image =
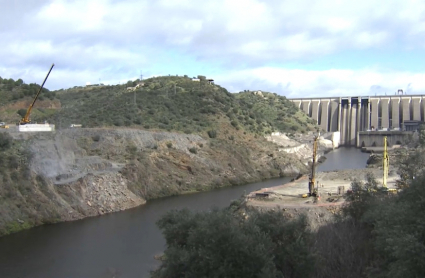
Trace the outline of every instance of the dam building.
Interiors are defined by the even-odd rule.
[[[315,98],[306,98],[290,99],[296,106],[317,122],[320,127],[327,132],[340,132],[340,145],[354,146],[358,146],[364,145],[364,141],[360,142],[359,138],[359,134],[364,135],[373,131],[391,135],[391,131],[395,133],[400,133],[405,130],[407,126],[413,122],[424,122],[425,99],[425,95],[397,95],[393,96],[373,96],[345,97]],[[374,133],[375,138],[378,133]]]

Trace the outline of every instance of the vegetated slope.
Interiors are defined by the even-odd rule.
[[[4,121],[10,123],[18,122],[25,112],[33,100],[40,88],[40,85],[33,83],[26,85],[22,79],[14,80],[0,77],[0,121]],[[56,109],[60,107],[60,102],[55,98],[56,93],[45,88],[43,88],[38,100],[36,107],[32,112],[31,117],[33,121],[41,121],[48,117],[56,112]]]
[[[227,122],[237,129],[256,134],[263,134],[275,131],[289,132],[314,130],[315,126],[312,121],[284,97],[269,93],[265,98],[250,93],[232,94],[218,85],[210,84],[203,79],[196,81],[186,77],[168,76],[147,79],[143,81],[144,86],[133,92],[127,92],[126,87],[135,85],[140,81],[130,82],[124,85],[68,89],[57,93],[63,108],[50,118],[56,125],[67,126],[72,123],[79,123],[87,127],[125,126],[140,127],[146,129],[158,129],[191,133],[198,133],[218,128],[218,122]]]
[[[311,120],[291,102],[284,97],[269,93],[257,95],[252,92],[244,92],[236,94],[230,93],[219,85],[210,84],[201,76],[201,81],[194,81],[189,77],[168,76],[143,79],[144,86],[134,91],[129,91],[125,88],[134,86],[141,81],[129,81],[126,85],[77,87],[51,92],[44,87],[31,113],[32,122],[41,122],[46,120],[56,124],[58,129],[68,127],[73,123],[82,124],[86,127],[136,127],[147,129],[174,131],[189,133],[200,133],[213,129],[221,128],[219,122],[229,123],[238,130],[261,135],[276,131],[291,133],[308,131],[317,128]],[[12,123],[19,120],[33,99],[40,87],[36,84],[25,84],[22,80],[0,79],[0,120]]]
[[[296,175],[307,171],[307,165],[294,155],[280,152],[278,146],[265,140],[263,135],[275,131],[294,131],[290,124],[280,125],[279,110],[296,115],[301,123],[299,130],[312,130],[316,128],[292,103],[283,98],[273,95],[275,100],[266,103],[264,98],[257,96],[259,104],[250,95],[238,97],[219,86],[210,84],[206,80],[196,81],[183,77],[159,77],[145,80],[143,88],[129,93],[125,88],[138,82],[130,82],[126,85],[81,87],[56,91],[56,97],[60,102],[57,107],[49,108],[50,114],[32,118],[54,122],[57,128],[55,133],[21,134],[14,129],[0,130],[0,134],[11,134],[14,139],[3,136],[8,148],[0,148],[1,161],[0,184],[0,235],[44,223],[71,220],[116,211],[138,205],[149,199],[225,186],[240,184],[279,176]],[[19,102],[10,102],[0,108],[15,107],[16,122],[21,117],[17,113]],[[92,128],[74,129],[66,128],[72,123],[81,124]]]
[[[286,132],[294,133],[299,132],[303,133],[311,129],[314,124],[314,120],[310,118],[304,113],[299,110],[293,103],[284,96],[280,96],[275,93],[256,91],[246,91],[235,94],[236,100],[239,100],[240,105],[249,111],[250,118],[255,118],[257,122],[268,122],[274,129]]]

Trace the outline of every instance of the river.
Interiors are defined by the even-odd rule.
[[[121,212],[88,218],[82,220],[42,226],[0,238],[0,277],[41,278],[73,277],[77,278],[90,277],[112,277],[110,273],[118,273],[118,277],[149,277],[149,271],[154,269],[159,263],[152,257],[164,250],[165,241],[155,223],[167,210],[186,208],[193,210],[207,210],[214,206],[219,207],[224,207],[229,205],[231,201],[238,198],[242,195],[260,188],[276,186],[288,182],[290,178],[280,178],[246,185],[224,188],[207,192],[164,198],[150,201],[145,205]],[[318,171],[326,171],[344,169],[364,168],[369,155],[354,148],[340,148],[327,154],[325,162],[318,167]]]

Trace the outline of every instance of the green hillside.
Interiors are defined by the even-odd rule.
[[[140,80],[130,81],[125,85],[77,87],[51,92],[47,90],[42,92],[40,100],[60,101],[60,105],[44,105],[44,108],[37,108],[38,101],[33,109],[32,116],[33,121],[48,121],[56,124],[57,128],[68,127],[72,124],[81,124],[85,127],[130,127],[148,129],[156,129],[189,133],[198,133],[217,130],[230,126],[234,129],[256,134],[266,134],[274,131],[289,132],[305,132],[317,128],[309,118],[284,97],[269,93],[265,93],[261,96],[256,95],[252,92],[230,93],[219,85],[209,84],[205,78],[200,76],[201,81],[194,81],[190,78],[177,76],[164,76],[143,80],[143,86],[133,92],[127,91],[127,87],[132,87],[138,84]],[[0,105],[7,106],[14,100],[27,99],[29,102],[37,90],[33,84],[28,85],[15,81],[12,85],[6,84],[6,90],[1,92],[9,97],[3,102]],[[0,109],[0,118],[10,119],[10,113],[14,114],[14,120],[20,119],[16,105],[5,109]]]
[[[11,79],[4,79],[0,76],[0,106],[6,105],[17,101],[25,99],[27,97],[34,97],[40,88],[40,85],[33,83],[29,84],[25,84],[22,79],[15,80]],[[52,92],[45,88],[44,87],[40,96],[40,100],[49,99],[53,100],[55,97],[55,92]]]
[[[10,78],[9,79],[0,77],[0,121],[4,121],[10,123],[15,123],[20,120],[40,88],[40,85],[33,83],[29,84],[25,84],[22,79],[14,80]],[[40,121],[57,112],[55,109],[45,109],[45,107],[54,107],[59,103],[56,97],[56,93],[45,88],[43,88],[36,105],[37,108],[33,109],[31,117],[34,121]],[[56,102],[56,105],[52,105],[52,102]]]

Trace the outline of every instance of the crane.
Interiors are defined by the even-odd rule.
[[[317,190],[315,189],[316,179],[315,181],[316,175],[316,164],[317,148],[317,144],[318,136],[316,136],[314,137],[313,148],[313,156],[311,169],[311,173],[309,179],[309,185],[308,183],[309,189],[309,196],[316,196],[317,194]]]
[[[24,117],[20,120],[19,124],[22,125],[28,124],[32,121],[29,119],[31,111],[38,97],[41,92],[46,81],[50,73],[54,66],[54,64],[53,63],[45,78],[42,84],[33,101],[27,110],[27,111]]]
[[[389,169],[389,158],[387,148],[387,138],[385,135],[384,139],[384,143],[383,160],[383,187],[387,188],[388,167]]]

